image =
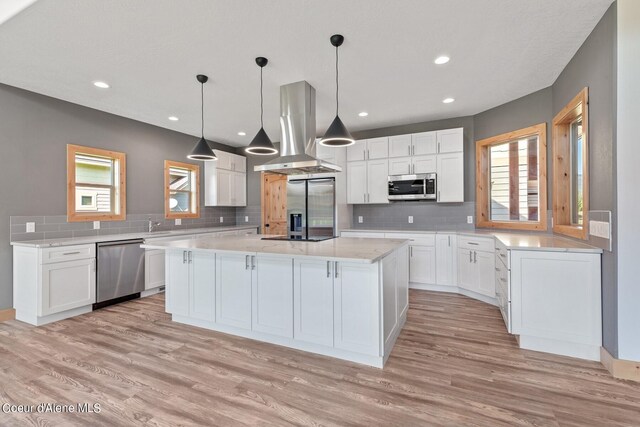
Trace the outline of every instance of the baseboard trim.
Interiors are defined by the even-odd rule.
[[[11,308],[12,309],[8,309],[0,310],[0,322],[8,321],[11,320],[15,320],[15,309]]]
[[[613,377],[620,379],[629,380],[640,382],[640,361],[631,361],[614,358],[603,346],[600,350],[601,354],[601,362],[606,369],[611,373]]]

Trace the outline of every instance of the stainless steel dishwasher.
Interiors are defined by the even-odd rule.
[[[139,246],[144,243],[142,239],[97,243],[97,276],[96,303],[93,308],[99,308],[106,305],[138,297],[140,292],[144,291],[145,269],[145,250]]]

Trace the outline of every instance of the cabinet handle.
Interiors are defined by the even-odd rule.
[[[477,263],[477,253],[478,252],[474,251],[474,263]]]
[[[412,153],[411,148],[413,147],[409,146],[408,147],[408,155],[411,155]]]
[[[370,158],[370,152],[367,148],[367,160],[371,159]]]
[[[438,190],[437,201],[440,201],[440,190]]]
[[[183,264],[186,264],[187,260],[187,251],[183,251]]]
[[[337,278],[339,277],[338,266],[338,261],[335,261],[334,264],[334,277]]]
[[[413,257],[413,247],[411,246],[409,247],[410,251],[410,257]]]
[[[251,256],[247,255],[245,257],[245,270],[248,270],[249,268],[249,257]]]
[[[474,242],[466,242],[470,245],[474,245],[475,246],[479,245],[478,243]]]
[[[437,146],[438,144],[438,153],[440,153],[440,142],[438,142]]]
[[[78,251],[74,251],[76,252],[71,252],[63,253],[64,256],[73,255],[79,254],[82,252]]]
[[[448,239],[448,245],[450,248],[451,244],[451,237],[449,234]]]
[[[500,272],[500,268],[496,267],[495,266],[495,271],[498,272]]]
[[[367,153],[366,149],[363,149],[363,160],[367,160]]]
[[[191,264],[192,262],[192,253],[190,250],[188,253],[188,263]]]
[[[255,262],[255,256],[252,255],[251,258],[251,270],[255,270],[256,267]]]
[[[94,257],[91,261],[92,265],[93,272],[96,272],[96,261]]]
[[[332,262],[328,261],[327,262],[327,276],[325,277],[329,278],[331,276],[330,267],[330,263]]]
[[[469,261],[470,263],[473,262],[472,259],[472,251],[469,251],[469,259],[470,257]]]

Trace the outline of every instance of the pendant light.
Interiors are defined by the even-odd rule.
[[[260,82],[261,122],[261,128],[253,139],[250,144],[245,150],[246,153],[256,155],[273,155],[278,153],[278,151],[274,146],[263,127],[263,68],[268,64],[268,59],[263,57],[257,57],[255,60],[256,64],[260,67]]]
[[[332,147],[342,147],[351,145],[355,143],[355,141],[340,118],[338,113],[339,107],[339,78],[338,55],[338,48],[344,43],[344,37],[338,33],[330,37],[331,44],[336,48],[336,116],[324,135],[319,142],[322,145]]]
[[[208,80],[208,76],[200,74],[196,76],[197,80],[201,85],[201,124],[202,136],[193,149],[186,158],[193,160],[209,161],[213,161],[218,160],[216,156],[204,137],[204,100],[203,89],[204,85]]]

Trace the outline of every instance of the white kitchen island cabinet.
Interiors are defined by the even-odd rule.
[[[165,250],[167,275],[167,312],[171,313],[173,321],[382,368],[406,320],[408,308],[408,241],[399,239],[370,239],[341,238],[320,242],[263,241],[259,236],[231,236],[214,239],[201,239],[145,244],[146,249]]]

